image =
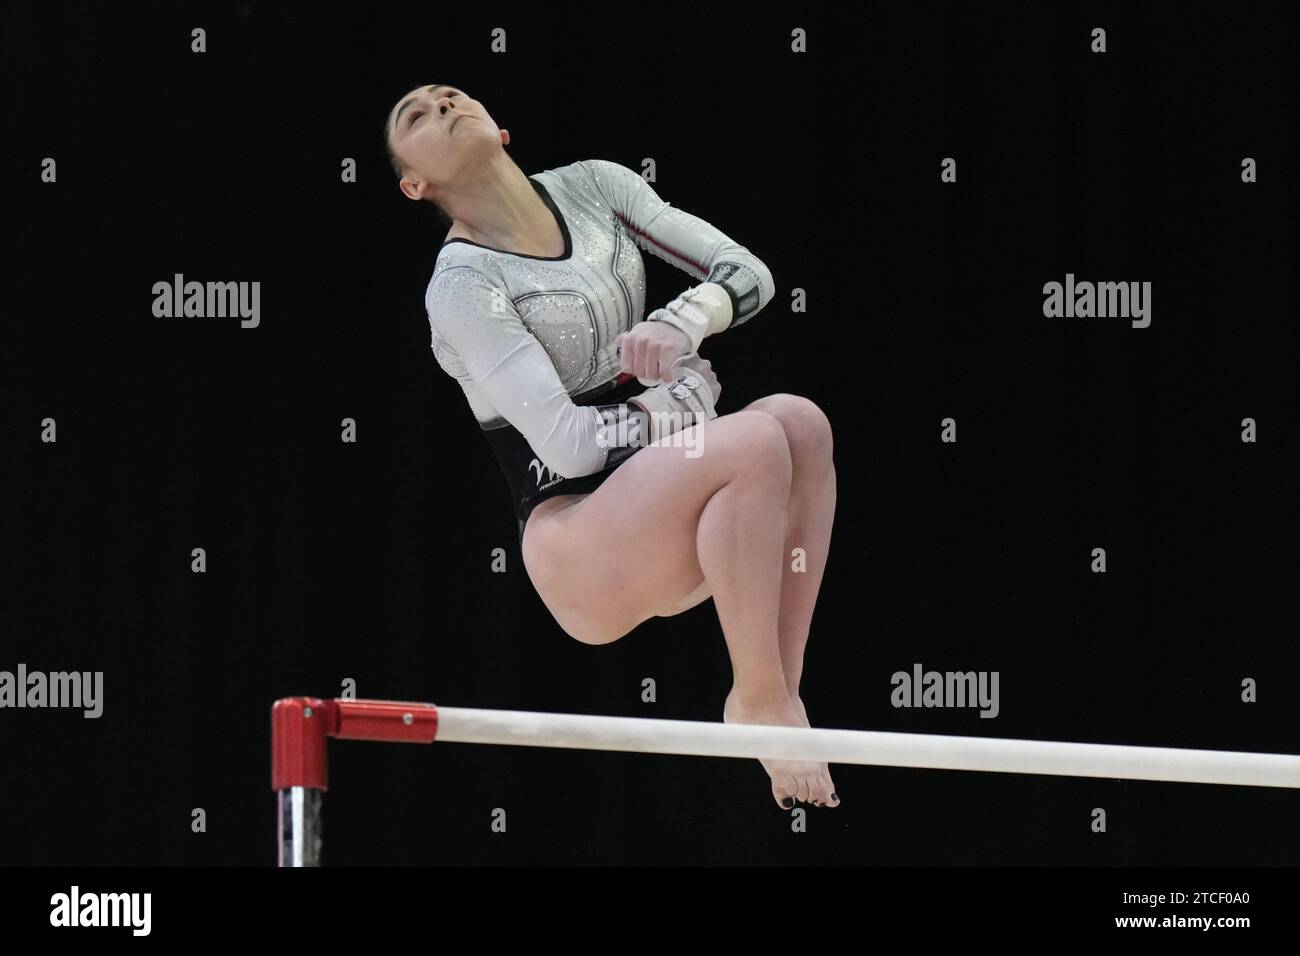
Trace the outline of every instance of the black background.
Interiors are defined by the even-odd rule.
[[[270,703],[286,695],[334,696],[352,678],[360,696],[466,706],[718,720],[731,672],[711,602],[598,649],[566,638],[534,593],[521,565],[505,483],[456,385],[434,363],[422,297],[442,235],[431,212],[402,199],[382,152],[382,124],[397,96],[428,82],[461,84],[512,134],[508,151],[527,174],[590,157],[657,166],[656,191],[751,248],[774,272],[777,299],[754,320],[705,344],[725,388],[721,413],[775,391],[808,395],[835,426],[839,495],[834,541],[807,657],[802,695],[817,726],[1297,753],[1295,174],[1292,42],[1273,8],[1011,5],[715,10],[697,4],[284,6],[253,2],[203,5],[13,4],[4,27],[6,255],[3,337],[3,606],[0,669],[105,671],[105,712],[0,711],[0,864],[272,864],[276,847],[268,736]],[[835,766],[842,808],[809,811],[809,833],[793,835],[757,762],[478,747],[337,743],[325,813],[325,863],[1288,864],[1300,862],[1295,791]],[[890,675],[918,663],[941,670],[998,670],[1002,713],[892,708]],[[1042,317],[1042,285],[1070,272],[1085,281],[1152,281],[1152,323]],[[153,317],[151,286],[179,272],[198,281],[261,281],[262,323]],[[690,285],[689,277],[646,255],[651,308]],[[957,419],[958,444],[939,442],[941,418]],[[343,417],[357,419],[358,444],[338,440]],[[808,30],[808,54],[789,52],[793,28]],[[44,157],[58,160],[58,184],[39,182]],[[1106,548],[1109,572],[1089,572],[1092,548]],[[509,834],[489,832],[494,807],[507,810]],[[1095,26],[1108,30],[1108,53],[1088,51]],[[946,156],[959,161],[956,185],[938,181]],[[44,417],[57,419],[58,444],[40,443]],[[1245,156],[1258,161],[1259,183],[1239,181]],[[189,52],[193,27],[207,29],[207,53]],[[507,30],[508,53],[489,51],[492,28]],[[357,159],[359,182],[339,181],[344,157]],[[1244,417],[1258,421],[1258,443],[1239,441]],[[207,549],[207,573],[190,572],[192,548]],[[492,549],[506,549],[509,573],[491,573]],[[1245,677],[1259,681],[1258,703],[1240,702]],[[1108,832],[1090,832],[1092,808],[1107,810]],[[807,313],[788,311],[794,288],[807,291]],[[658,703],[640,702],[643,679],[657,681]],[[190,832],[193,808],[206,810],[207,833]]]

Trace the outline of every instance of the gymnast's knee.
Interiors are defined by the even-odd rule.
[[[806,397],[787,393],[776,393],[751,402],[745,409],[766,414],[776,419],[782,427],[790,446],[792,454],[801,459],[813,459],[831,462],[833,453],[833,431],[828,417],[816,403]]]
[[[788,484],[792,468],[791,449],[782,424],[775,416],[748,407],[731,415],[730,451],[740,475],[750,479],[758,477],[776,477]]]

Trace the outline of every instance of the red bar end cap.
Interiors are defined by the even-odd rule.
[[[272,789],[278,791],[297,786],[326,790],[328,782],[326,751],[327,741],[338,719],[334,702],[310,697],[292,697],[276,701],[272,708]]]

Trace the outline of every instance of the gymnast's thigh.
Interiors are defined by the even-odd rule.
[[[624,462],[591,494],[563,501],[553,499],[537,506],[525,532],[524,562],[539,594],[563,626],[565,617],[591,623],[596,631],[620,631],[613,639],[650,617],[673,614],[703,600],[709,595],[697,557],[696,534],[701,513],[713,494],[734,476],[738,457],[728,453],[728,446],[749,443],[748,436],[780,426],[764,413],[743,411],[686,429],[704,433],[684,436],[687,440],[649,445]]]

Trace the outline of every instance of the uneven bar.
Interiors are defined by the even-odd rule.
[[[1300,755],[1045,741],[1034,740],[732,724],[674,720],[445,707],[438,706],[436,742],[445,742],[739,758],[768,758],[895,767],[1288,788],[1300,788]]]

